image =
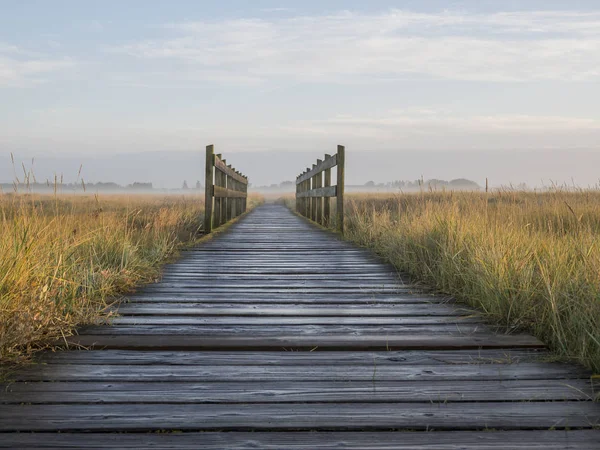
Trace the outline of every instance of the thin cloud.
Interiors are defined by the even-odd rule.
[[[503,136],[504,142],[510,145],[523,145],[522,136],[536,136],[534,147],[544,141],[548,141],[546,145],[551,147],[551,141],[557,139],[585,146],[593,146],[596,139],[600,138],[600,120],[565,116],[552,116],[517,114],[475,115],[461,115],[448,110],[415,109],[400,111],[389,111],[381,115],[367,115],[361,116],[341,115],[318,121],[306,120],[296,121],[280,128],[281,133],[316,137],[335,136],[343,136],[348,139],[376,139],[375,145],[379,146],[383,142],[417,142],[421,136],[429,140],[436,137],[444,137],[438,144],[438,148],[452,147],[457,142],[469,142],[476,136],[487,136],[488,140],[484,143],[478,142],[478,148],[495,148],[497,142],[488,139],[492,136]]]
[[[503,82],[551,80],[572,81],[597,81],[600,77],[600,13],[560,12],[530,12],[483,14],[452,13],[426,14],[394,10],[381,14],[364,14],[345,12],[332,15],[287,18],[226,20],[217,22],[184,22],[164,25],[171,35],[162,39],[145,40],[122,45],[117,51],[144,60],[172,59],[199,71],[242,74],[246,77],[265,81],[278,80],[329,82],[358,82],[362,79],[417,78],[425,76],[436,79]],[[235,77],[224,77],[230,82],[235,83]]]
[[[33,84],[38,84],[47,81],[47,76],[52,73],[74,67],[76,63],[71,59],[66,57],[55,59],[41,56],[37,54],[17,47],[4,44],[0,44],[0,88],[5,87],[21,87]]]

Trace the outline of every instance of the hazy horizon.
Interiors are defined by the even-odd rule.
[[[597,169],[600,165],[600,152],[591,150],[539,151],[468,151],[456,152],[434,151],[359,151],[346,147],[346,182],[350,185],[362,185],[369,181],[378,183],[398,180],[435,179],[451,180],[461,178],[472,180],[484,187],[486,177],[492,186],[526,183],[530,188],[548,186],[553,183],[575,185],[582,187],[596,186],[600,180]],[[23,164],[28,172],[32,168],[36,179],[40,182],[54,179],[55,174],[67,184],[83,178],[88,183],[113,182],[123,185],[139,182],[152,182],[155,188],[180,188],[185,179],[190,187],[199,181],[204,185],[204,148],[194,152],[179,151],[161,152],[146,152],[112,155],[80,156],[64,155],[42,156],[31,157],[22,158],[16,153],[14,169],[9,154],[4,156],[5,164],[0,164],[0,183],[12,183],[16,177],[23,179]],[[324,151],[290,152],[223,152],[224,157],[237,169],[247,175],[254,186],[277,184],[284,181],[293,181],[297,175],[324,155]],[[335,153],[335,147],[327,153]]]

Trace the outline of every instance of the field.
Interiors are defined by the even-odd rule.
[[[192,244],[198,240],[204,211],[203,199],[198,196],[155,196],[149,195],[119,196],[67,195],[47,196],[0,194],[0,361],[17,361],[37,348],[71,333],[76,326],[101,320],[107,316],[107,308],[120,294],[131,291],[135,286],[155,280],[160,275],[160,265],[170,258],[183,246]],[[249,204],[258,202],[255,197]]]
[[[558,355],[575,359],[600,373],[600,191],[569,192],[557,190],[553,192],[537,193],[507,191],[490,193],[443,192],[427,192],[416,194],[349,195],[346,204],[346,238],[358,244],[372,249],[413,278],[478,308],[509,332],[524,330],[531,332],[548,344]]]

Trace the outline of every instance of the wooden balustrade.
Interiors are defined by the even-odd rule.
[[[333,155],[326,155],[324,160],[318,159],[316,164],[299,175],[296,180],[296,209],[298,213],[324,226],[331,226],[331,206],[330,201],[331,197],[337,197],[336,210],[336,220],[337,230],[343,233],[344,229],[344,190],[345,150],[344,146],[338,145],[337,154]],[[337,167],[337,174],[336,185],[331,186],[331,171],[332,167]]]
[[[205,212],[204,229],[205,233],[210,233],[213,229],[242,214],[246,211],[247,205],[248,178],[236,170],[223,159],[221,154],[214,154],[214,146],[210,145],[206,147],[205,197]]]

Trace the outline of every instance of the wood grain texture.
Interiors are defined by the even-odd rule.
[[[237,171],[226,164],[226,161],[221,160],[218,156],[214,160],[214,167],[220,171],[227,176],[236,181],[243,184],[247,184],[248,182],[247,178],[238,173]]]
[[[234,198],[232,199],[247,198],[247,193],[241,191],[229,189],[214,185],[213,188],[213,196],[217,198]],[[237,210],[235,216],[239,215]]]
[[[504,402],[495,404],[475,403],[362,403],[358,405],[350,403],[323,404],[205,404],[200,408],[190,404],[132,404],[104,405],[100,404],[72,405],[3,405],[0,417],[0,428],[3,432],[32,431],[110,431],[117,432],[156,431],[168,429],[196,431],[245,431],[256,430],[275,431],[316,430],[420,430],[467,430],[502,429],[509,430],[589,428],[600,425],[600,414],[597,405],[589,402]]]
[[[326,155],[326,158],[322,161],[313,167],[314,168],[304,173],[297,178],[296,183],[299,184],[304,182],[308,180],[317,174],[333,167],[337,165],[337,154],[332,156]]]
[[[79,449],[83,447],[91,449],[103,449],[107,448],[137,450],[152,448],[169,449],[175,448],[191,450],[221,449],[244,450],[255,449],[278,450],[284,449],[297,450],[338,450],[342,449],[355,450],[560,450],[568,449],[577,450],[598,450],[598,432],[590,430],[562,430],[488,431],[433,431],[420,433],[395,431],[364,432],[234,432],[106,434],[102,433],[21,433],[3,436],[0,440],[0,448],[39,449]]]
[[[324,197],[336,197],[338,191],[336,186],[330,186],[328,187],[322,187],[314,188],[310,190],[299,193],[298,196],[300,198],[316,198],[316,199]]]

